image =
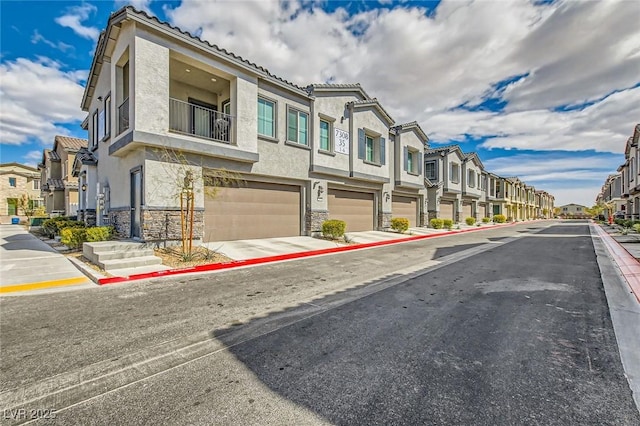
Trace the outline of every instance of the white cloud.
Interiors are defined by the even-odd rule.
[[[100,32],[96,27],[86,26],[81,23],[85,21],[93,14],[97,11],[97,7],[88,3],[83,3],[78,6],[74,6],[68,7],[66,13],[59,17],[55,18],[56,23],[64,27],[72,29],[75,33],[81,37],[95,41],[97,40]]]
[[[36,44],[41,42],[55,49],[65,52],[74,48],[74,47],[70,45],[60,41],[56,42],[53,42],[47,39],[36,30],[35,29],[31,39],[32,44]]]
[[[134,7],[136,9],[151,12],[150,8],[150,4],[152,0],[115,0],[115,5],[119,8],[123,6],[130,5]]]
[[[360,82],[371,95],[377,97],[398,122],[418,120],[433,140],[464,140],[467,134],[478,138],[499,135],[484,146],[536,150],[594,150],[619,153],[640,114],[640,89],[632,87],[639,83],[640,55],[640,9],[631,1],[588,2],[560,1],[549,4],[537,4],[528,0],[501,2],[443,0],[432,14],[410,2],[390,9],[372,10],[351,15],[341,7],[330,14],[312,5],[304,7],[298,2],[206,2],[185,0],[176,8],[164,7],[171,22],[270,70],[277,75],[301,85],[317,82]],[[502,114],[463,111],[458,105],[480,105],[489,96],[508,102]],[[592,101],[592,106],[567,112],[555,111],[565,105],[580,105]],[[518,82],[496,90],[496,85],[515,76],[524,76]]]
[[[0,63],[0,96],[3,100],[0,106],[0,144],[19,145],[28,143],[30,139],[36,139],[45,144],[50,144],[56,134],[69,134],[68,130],[61,126],[62,124],[77,123],[85,117],[80,108],[80,103],[83,92],[81,81],[86,72],[67,72],[62,70],[60,64],[50,59],[41,57],[34,61],[23,58]]]
[[[42,151],[38,150],[34,150],[27,152],[28,153],[23,156],[24,161],[23,164],[33,167],[36,167],[38,163],[42,160]]]

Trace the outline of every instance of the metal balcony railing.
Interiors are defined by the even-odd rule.
[[[228,143],[232,141],[231,133],[234,117],[208,108],[176,99],[170,98],[169,121],[169,130],[219,142]]]
[[[118,108],[118,134],[120,134],[129,128],[129,98],[126,98]]]

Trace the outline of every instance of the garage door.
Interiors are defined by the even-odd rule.
[[[374,229],[374,209],[373,194],[333,189],[329,189],[328,196],[329,219],[338,219],[346,221],[346,231],[366,231]]]
[[[204,242],[295,236],[300,236],[300,187],[296,186],[253,182],[247,182],[237,187],[226,187],[217,189],[214,197],[207,195],[205,203],[205,212],[204,219],[205,225]]]
[[[393,195],[392,200],[392,217],[396,218],[401,217],[409,219],[410,227],[418,226],[417,213],[417,199],[409,197]]]
[[[484,218],[488,216],[487,211],[487,206],[488,205],[484,204],[480,206],[480,210],[479,211],[480,215],[480,219]]]
[[[454,203],[449,201],[441,201],[440,206],[440,215],[439,217],[443,219],[453,219],[454,209]]]
[[[462,221],[469,217],[472,217],[472,207],[471,203],[463,203],[462,208],[462,215],[460,219]]]

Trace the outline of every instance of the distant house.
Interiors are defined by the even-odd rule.
[[[558,207],[560,211],[559,214],[561,217],[568,218],[586,218],[592,216],[587,213],[587,207],[582,205],[576,204],[571,203],[571,204],[564,205]]]
[[[43,152],[42,160],[38,167],[40,171],[42,183],[41,189],[47,213],[57,215],[76,215],[78,208],[78,179],[72,175],[72,168],[76,154],[80,149],[87,146],[87,140],[63,136],[55,136],[53,150],[45,149]]]
[[[9,163],[0,164],[0,193],[3,195],[0,198],[0,223],[10,223],[11,217],[20,216],[24,213],[18,207],[18,201],[25,193],[30,197],[35,208],[43,203],[40,192],[40,174],[36,168],[13,162]]]

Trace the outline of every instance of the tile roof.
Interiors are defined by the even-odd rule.
[[[312,94],[316,90],[353,90],[361,92],[363,96],[367,99],[372,99],[362,87],[359,83],[317,83],[315,84],[311,84],[306,87],[307,93]]]
[[[48,185],[50,189],[64,189],[64,182],[60,179],[51,178],[47,179],[47,185]]]
[[[347,105],[351,104],[355,107],[361,107],[372,106],[379,110],[387,120],[388,120],[389,124],[393,124],[394,120],[382,106],[376,98],[372,98],[374,99],[370,99],[355,101],[348,102]]]
[[[74,151],[78,151],[80,148],[88,146],[88,141],[85,139],[76,138],[64,136],[56,135],[54,142],[54,150],[56,145],[56,144],[60,144],[64,148],[68,150]]]
[[[439,147],[431,148],[427,150],[425,150],[425,154],[429,154],[441,152],[446,151],[448,152],[455,149],[460,149],[459,145],[455,144],[450,144],[452,145],[447,145]]]
[[[82,164],[91,165],[96,165],[98,162],[97,158],[94,155],[90,150],[84,147],[80,148],[76,155],[76,157]]]
[[[418,133],[424,138],[426,143],[428,143],[429,139],[425,132],[417,122],[418,121],[411,121],[413,122],[399,124],[394,126],[393,129],[399,130],[403,130],[407,129],[416,128]]]
[[[60,161],[61,159],[57,152],[52,150],[46,150],[45,153],[49,158],[52,161]]]

